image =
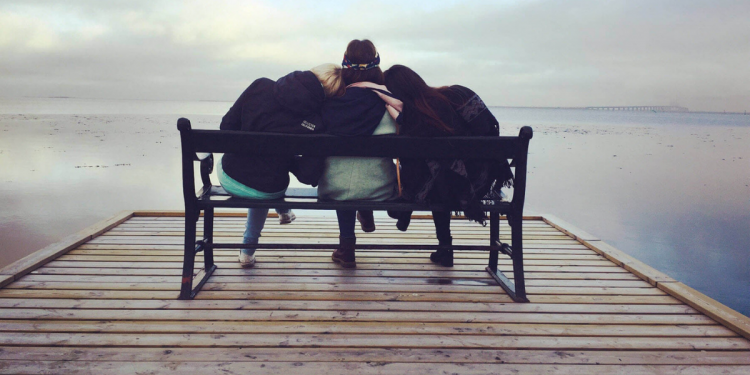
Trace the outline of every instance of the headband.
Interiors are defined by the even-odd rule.
[[[379,66],[380,60],[379,53],[376,52],[376,55],[373,61],[365,64],[357,64],[350,61],[348,57],[345,52],[342,64],[343,69],[365,70],[369,70],[375,68]]]

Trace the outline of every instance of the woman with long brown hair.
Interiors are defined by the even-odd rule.
[[[455,136],[499,136],[498,122],[477,94],[464,86],[430,87],[414,70],[402,65],[396,65],[384,72],[385,86],[362,84],[358,86],[390,91],[391,96],[379,92],[389,112],[397,120],[400,135],[422,137]],[[418,202],[444,203],[461,209],[468,219],[482,223],[487,219],[481,208],[481,199],[492,191],[499,193],[501,187],[512,185],[513,176],[507,161],[473,160],[441,160],[407,159],[401,158],[401,177],[404,198]],[[432,211],[439,249],[429,257],[433,262],[449,267],[453,265],[452,237],[450,231],[450,211]],[[412,212],[388,213],[398,219],[397,228],[406,231]]]

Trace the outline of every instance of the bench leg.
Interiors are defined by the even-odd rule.
[[[215,267],[213,256],[213,235],[214,213],[214,208],[206,208],[204,212],[204,255],[205,269],[208,270]]]
[[[514,279],[516,298],[521,302],[529,302],[526,296],[524,271],[523,262],[523,243],[522,232],[523,219],[521,214],[512,215],[513,225],[511,226],[512,244],[512,255]]]
[[[490,244],[491,248],[488,266],[490,272],[497,272],[498,259],[499,251],[499,236],[500,232],[499,227],[499,214],[494,212],[490,213]]]
[[[497,268],[499,252],[503,245],[499,239],[499,214],[494,212],[490,214],[490,250],[489,263],[486,269],[490,274],[515,302],[529,302],[526,297],[523,274],[522,253],[522,244],[520,236],[522,232],[520,223],[514,223],[512,226],[512,256],[514,267],[514,281],[510,280],[501,272]],[[516,253],[516,244],[520,252]],[[520,265],[518,268],[517,263]]]
[[[204,240],[195,242],[197,222],[199,216],[199,212],[195,211],[191,213],[186,212],[185,221],[185,231],[184,254],[181,290],[178,299],[183,300],[195,299],[194,298],[216,269],[213,258],[213,208],[208,208],[204,213]],[[198,273],[195,277],[200,279],[196,287],[192,288],[194,276],[195,259],[196,253],[204,251],[205,268]]]
[[[193,210],[186,210],[185,217],[184,257],[183,262],[183,267],[180,296],[177,298],[181,300],[191,299],[193,298],[192,291],[192,286],[194,267],[196,243],[195,245],[196,235],[196,228],[198,213]]]

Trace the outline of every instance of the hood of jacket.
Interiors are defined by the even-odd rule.
[[[309,71],[296,71],[278,79],[275,84],[273,90],[274,97],[277,102],[286,109],[294,113],[305,115],[319,111],[325,99],[325,94],[322,85],[315,75]]]

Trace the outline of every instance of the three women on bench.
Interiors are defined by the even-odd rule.
[[[396,133],[408,136],[430,137],[443,136],[499,136],[498,122],[477,95],[467,88],[460,86],[434,88],[427,85],[417,73],[405,66],[397,65],[384,72],[379,68],[380,58],[375,46],[368,40],[352,40],[347,47],[341,68],[329,63],[304,72],[296,71],[275,81],[265,78],[258,79],[250,85],[222,119],[220,129],[298,134],[323,133],[341,136],[373,136]],[[255,157],[227,154],[218,163],[219,182],[230,194],[249,199],[273,199],[283,197],[289,182],[289,172],[293,172],[300,182],[318,187],[319,198],[333,200],[362,200],[381,201],[404,199],[409,201],[442,203],[461,207],[468,219],[484,223],[485,217],[480,205],[482,197],[512,183],[512,174],[507,163],[476,160],[444,160],[400,159],[401,187],[398,183],[396,167],[390,158],[329,157],[324,160],[302,157]],[[338,248],[332,255],[333,260],[348,269],[356,266],[355,216],[359,221],[364,232],[376,230],[372,211],[337,210],[340,235]],[[255,250],[269,209],[250,208],[243,241],[249,247],[240,250],[239,261],[244,268],[255,265]],[[431,261],[449,267],[454,265],[449,211],[432,211],[439,247],[430,256]],[[396,220],[398,229],[404,231],[408,228],[411,212],[388,212]],[[292,211],[278,211],[282,223],[295,220]]]

